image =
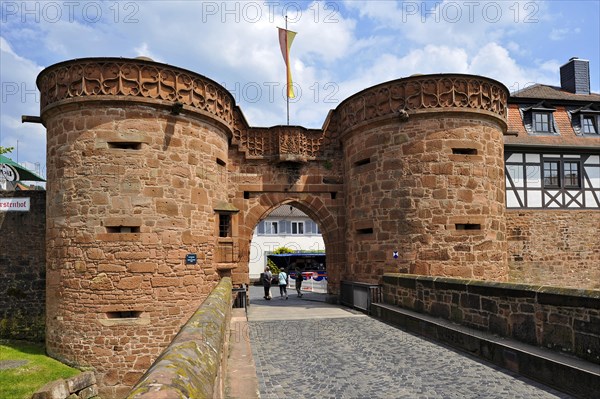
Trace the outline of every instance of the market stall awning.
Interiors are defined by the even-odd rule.
[[[26,168],[8,158],[4,156],[0,155],[0,179],[4,178],[5,180],[10,182],[23,181],[38,181],[45,182],[46,180],[40,176]]]
[[[326,253],[283,253],[281,254],[268,254],[267,257],[272,261],[280,268],[290,268],[293,264],[300,263],[303,265],[310,264],[320,264],[324,266],[326,261]]]

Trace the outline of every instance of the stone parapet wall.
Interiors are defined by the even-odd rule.
[[[0,338],[11,339],[20,339],[38,342],[44,340],[45,332],[45,299],[46,267],[45,251],[46,205],[46,191],[0,191],[0,198],[30,198],[30,210],[26,212],[0,212]]]
[[[582,290],[533,285],[399,274],[390,273],[383,276],[383,298],[386,303],[449,320],[479,330],[483,330],[530,344],[549,348],[558,351],[570,353],[594,363],[600,364],[600,290]]]
[[[230,278],[223,278],[211,294],[182,328],[174,339],[127,396],[128,399],[189,398],[204,398],[223,397],[225,363],[227,356],[224,346],[227,338],[229,322],[231,317],[232,295],[232,284]]]
[[[510,281],[537,284],[590,289],[600,289],[600,212],[591,210],[558,210],[545,209],[541,210],[509,210],[505,211],[507,228],[509,276]]]

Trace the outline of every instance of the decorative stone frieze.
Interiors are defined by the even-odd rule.
[[[233,96],[220,85],[204,76],[177,67],[139,59],[107,58],[85,58],[59,63],[48,68],[38,77],[37,84],[41,94],[41,109],[42,113],[49,107],[64,100],[87,97],[98,98],[105,96],[123,96],[134,99],[141,98],[175,103],[177,102],[215,117],[229,125],[233,124],[233,113],[234,101]]]
[[[447,74],[431,75],[414,76],[385,83],[366,89],[344,101],[336,110],[339,115],[339,131],[346,131],[367,122],[378,118],[397,114],[399,119],[405,119],[406,115],[401,111],[423,111],[457,109],[462,109],[466,111],[484,111],[497,116],[504,121],[506,117],[506,105],[508,97],[508,92],[504,85],[494,80],[478,76]]]

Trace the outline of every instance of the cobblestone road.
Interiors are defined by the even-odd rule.
[[[570,398],[568,396],[527,379],[408,333],[369,317],[355,312],[308,300],[291,295],[289,300],[274,299],[270,301],[255,298],[258,291],[251,292],[251,304],[248,315],[253,356],[256,364],[261,398],[498,398]]]

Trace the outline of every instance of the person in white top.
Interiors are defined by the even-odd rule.
[[[279,282],[280,294],[281,300],[285,294],[285,298],[287,301],[288,297],[287,290],[288,280],[288,276],[285,270],[286,269],[281,269],[281,270],[278,276]]]

